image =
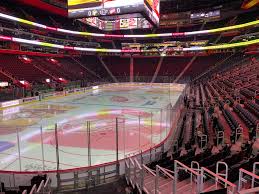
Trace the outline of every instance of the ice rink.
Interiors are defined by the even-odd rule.
[[[20,106],[15,106],[1,111],[0,122],[0,170],[21,171],[30,171],[53,170],[57,170],[57,161],[59,158],[59,169],[69,169],[111,162],[115,161],[117,153],[120,160],[126,155],[140,150],[144,151],[162,142],[168,136],[170,129],[170,108],[176,103],[184,88],[183,85],[171,86],[169,91],[169,85],[155,84],[154,85],[146,84],[133,85],[125,84],[113,85],[105,85],[97,89],[61,97],[50,98]]]

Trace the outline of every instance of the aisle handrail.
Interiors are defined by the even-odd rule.
[[[156,176],[155,172],[153,172],[155,171],[149,168],[144,164],[143,163],[143,168],[147,171],[154,176]]]
[[[164,168],[159,166],[160,165],[155,166],[167,176],[173,180],[174,180],[174,176],[170,174],[167,170],[167,169]],[[171,170],[171,172],[172,172],[172,171]]]
[[[37,190],[37,194],[38,193],[44,188],[44,180],[42,180]]]

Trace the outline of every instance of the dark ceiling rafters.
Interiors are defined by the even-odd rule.
[[[61,16],[66,17],[68,16],[68,14],[67,10],[50,4],[41,0],[16,0],[16,2],[27,5],[37,8],[41,10],[43,10],[47,12]]]
[[[243,0],[195,0],[161,0],[160,7],[161,13],[163,14],[188,11],[193,10],[200,10],[217,6],[224,5],[224,4],[228,6],[229,5],[233,6],[238,7],[240,8],[243,2]],[[67,17],[67,10],[48,3],[44,1],[40,0],[17,0],[15,1],[23,4],[32,6],[52,13],[58,15],[62,16]],[[67,2],[65,0],[59,1],[63,2]]]

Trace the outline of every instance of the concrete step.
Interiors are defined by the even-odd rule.
[[[167,180],[167,181],[163,183],[163,185],[160,184],[159,187],[159,192],[162,194],[172,194],[173,192],[173,180]]]

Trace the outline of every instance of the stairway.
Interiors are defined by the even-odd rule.
[[[19,80],[13,75],[8,71],[2,67],[0,67],[0,73],[12,81],[13,83],[14,84],[19,87],[23,87],[23,83],[22,85]]]

